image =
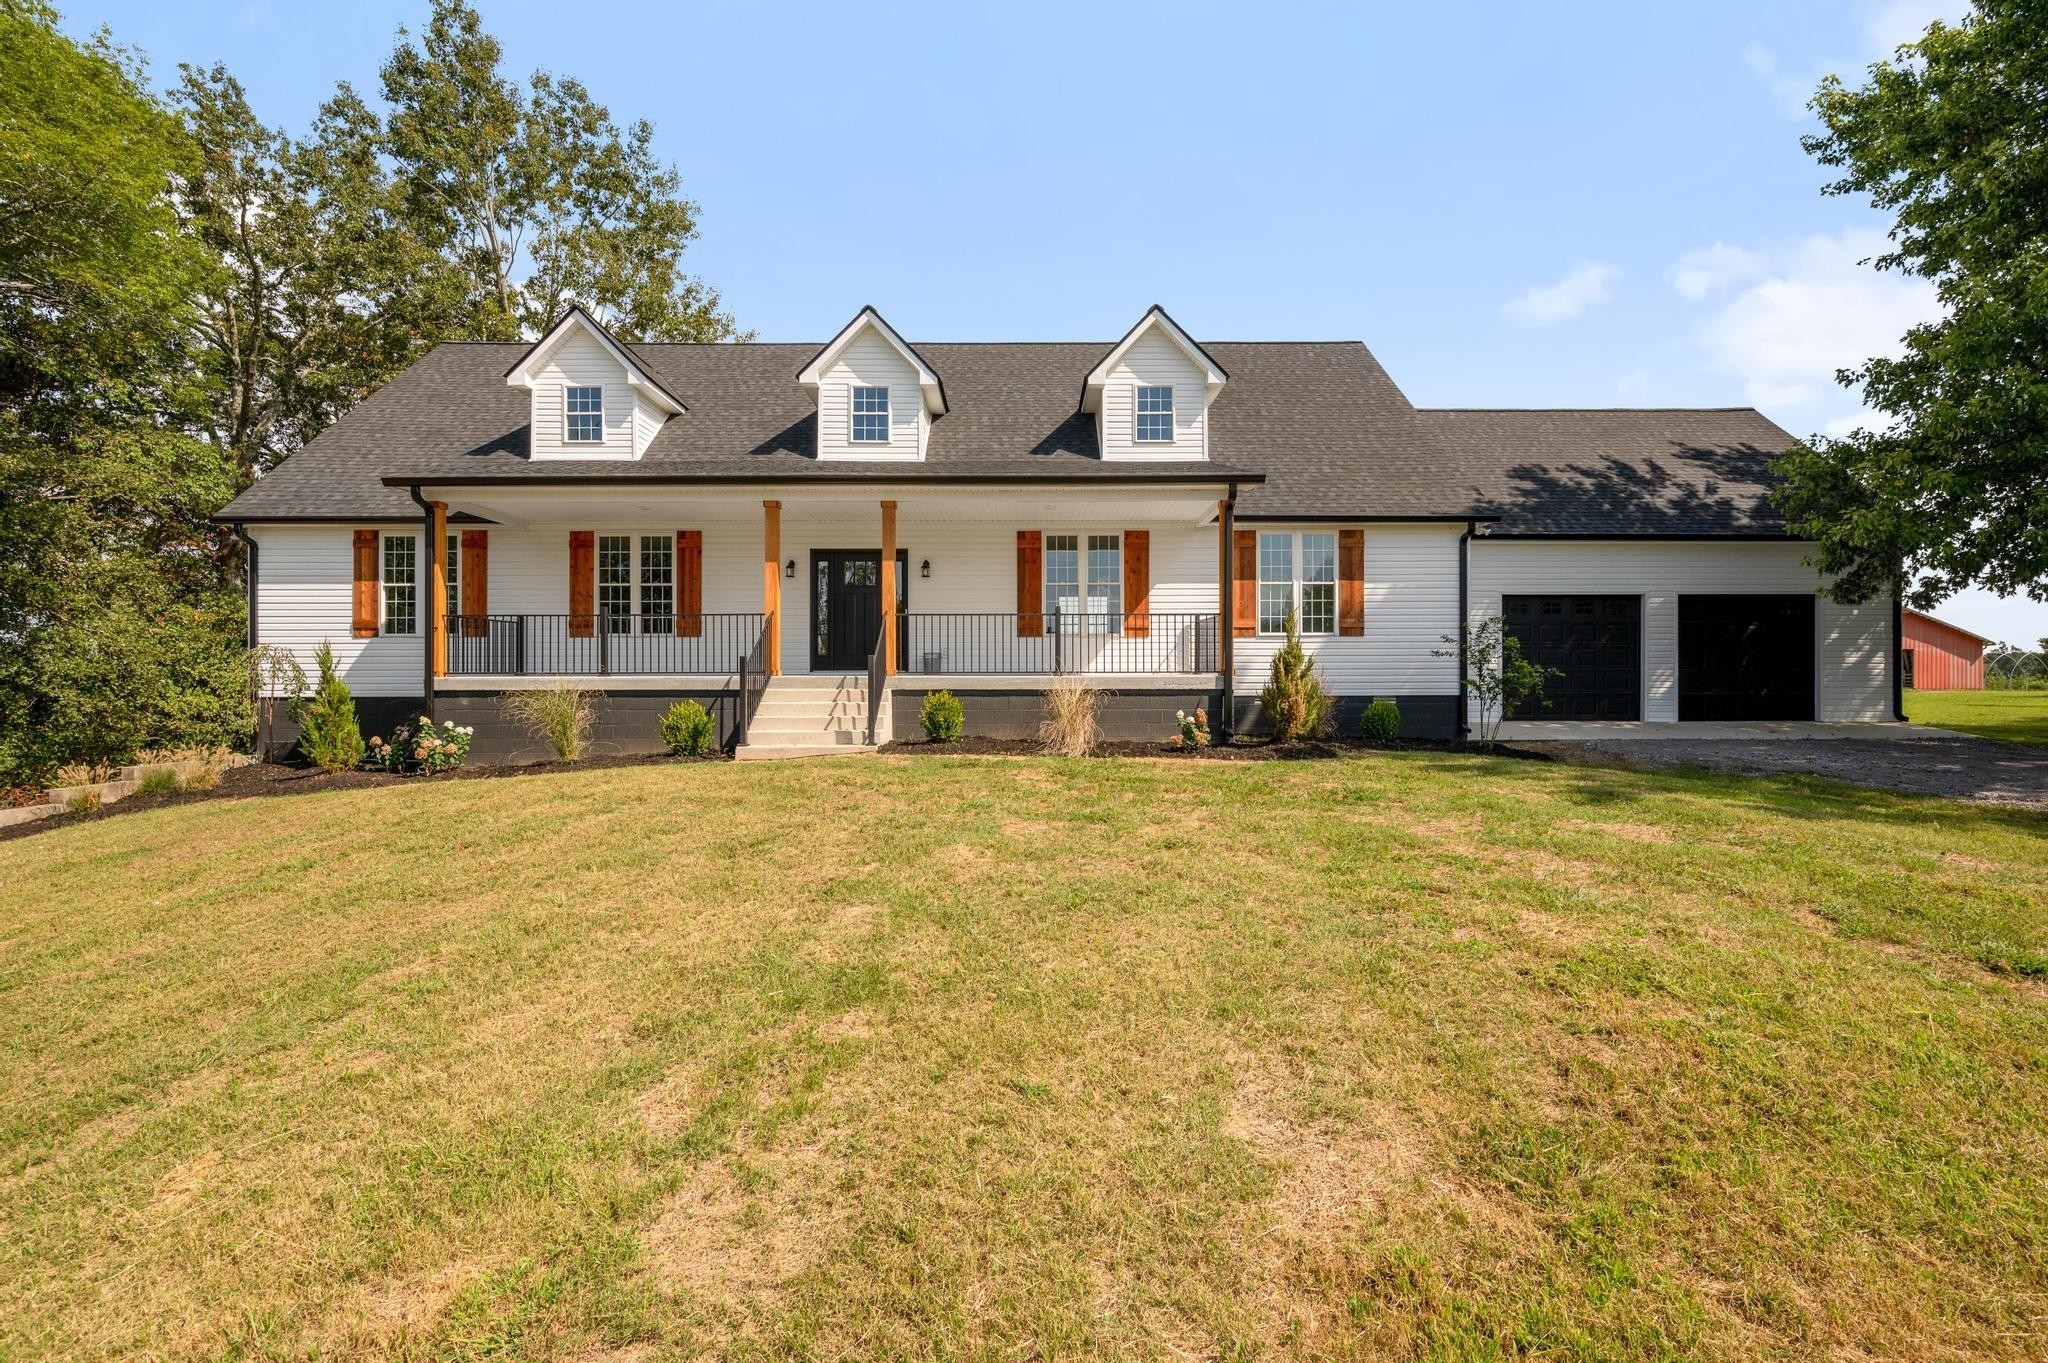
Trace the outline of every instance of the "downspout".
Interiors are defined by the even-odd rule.
[[[1902,604],[1903,584],[1895,585],[1892,604],[1892,638],[1891,685],[1893,717],[1896,722],[1906,722],[1908,718],[1903,705],[1903,608]]]
[[[419,605],[418,618],[426,622],[426,628],[422,633],[423,651],[422,700],[424,717],[431,721],[434,717],[434,641],[432,637],[432,611],[424,598],[425,584],[418,591]],[[436,544],[433,505],[422,497],[419,485],[408,485],[409,496],[423,511],[422,541],[427,555],[424,564],[427,570],[424,576],[428,585],[438,578],[433,569],[436,561],[433,556],[445,553],[445,546]]]
[[[245,591],[247,603],[247,647],[253,651],[259,644],[257,588],[258,584],[258,547],[241,522],[233,522],[230,527],[232,534],[245,548]]]
[[[1227,743],[1234,735],[1235,724],[1234,573],[1234,513],[1238,492],[1238,483],[1230,482],[1219,520],[1221,568],[1221,596],[1219,616],[1219,658],[1222,674],[1222,701],[1217,730],[1219,737]]]
[[[1458,589],[1457,651],[1457,716],[1456,735],[1459,741],[1466,741],[1470,736],[1467,643],[1469,628],[1469,577],[1470,545],[1476,531],[1476,521],[1468,520],[1466,528],[1459,538],[1458,553],[1459,582]]]

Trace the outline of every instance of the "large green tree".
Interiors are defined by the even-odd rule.
[[[1780,463],[1788,482],[1779,496],[1795,531],[1816,540],[1818,566],[1838,576],[1835,593],[1846,600],[1865,600],[1907,583],[1909,598],[1926,607],[1968,585],[2048,600],[2048,0],[1979,0],[1973,13],[1956,26],[1936,25],[1853,88],[1830,76],[1812,102],[1826,130],[1805,140],[1807,150],[1840,175],[1827,192],[1863,196],[1896,216],[1891,249],[1875,265],[1932,279],[1944,308],[1943,319],[1911,330],[1897,358],[1877,358],[1839,375],[1891,423],[1797,447]]]
[[[138,58],[102,38],[80,45],[61,34],[47,5],[10,0],[0,6],[0,785],[40,777],[59,759],[122,756],[138,745],[229,739],[246,719],[240,677],[242,605],[232,578],[231,555],[205,517],[234,489],[233,469],[218,448],[188,433],[206,402],[186,340],[201,256],[179,232],[170,192],[188,157],[176,120],[145,89]]]

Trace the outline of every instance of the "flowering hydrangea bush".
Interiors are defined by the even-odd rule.
[[[447,720],[437,729],[429,717],[422,716],[411,722],[396,726],[388,740],[374,735],[369,741],[364,762],[369,766],[395,773],[435,773],[452,770],[461,766],[469,751],[473,734],[472,726],[459,726]]]
[[[1178,731],[1174,745],[1187,748],[1208,746],[1212,742],[1205,708],[1198,707],[1192,715],[1182,711],[1176,711]]]

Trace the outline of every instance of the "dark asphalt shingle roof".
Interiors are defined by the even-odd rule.
[[[1784,520],[1769,503],[1771,460],[1794,442],[1792,436],[1751,408],[1736,409],[1455,410],[1426,408],[1417,414],[1447,461],[1448,491],[1501,518],[1496,534],[1603,535],[1783,535]]]
[[[1362,344],[1351,342],[1204,343],[1231,377],[1210,411],[1210,461],[1104,462],[1097,451],[1094,419],[1077,411],[1081,381],[1114,344],[1090,343],[918,343],[917,350],[945,380],[950,410],[934,423],[924,462],[818,461],[813,456],[816,412],[795,378],[815,344],[633,345],[629,352],[690,408],[668,422],[638,461],[527,460],[528,392],[503,380],[525,344],[445,344],[428,353],[222,510],[222,519],[412,519],[419,511],[403,488],[385,486],[385,479],[742,478],[919,480],[924,478],[1111,479],[1264,478],[1239,493],[1242,516],[1462,517],[1501,510],[1511,529],[1621,533],[1718,533],[1754,518],[1761,485],[1732,476],[1748,450],[1789,440],[1755,413],[1418,413]],[[1622,522],[1598,521],[1601,505],[1614,507]]]

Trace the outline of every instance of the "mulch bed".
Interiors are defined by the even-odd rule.
[[[1452,752],[1465,755],[1496,756],[1538,761],[1556,760],[1547,753],[1504,745],[1416,739],[1381,741],[1337,738],[1279,743],[1268,740],[1246,739],[1198,748],[1177,747],[1168,742],[1111,741],[1098,744],[1092,757],[1151,758],[1185,761],[1289,761],[1339,759],[1370,753],[1415,751]],[[1032,757],[1046,755],[1041,744],[1034,740],[966,736],[945,744],[920,740],[899,740],[882,746],[880,752],[934,756],[979,756]]]

